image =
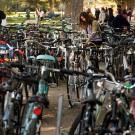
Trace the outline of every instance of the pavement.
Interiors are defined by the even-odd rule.
[[[43,117],[41,131],[41,135],[56,135],[56,129],[58,108],[58,99],[62,94],[63,98],[62,113],[60,121],[60,125],[59,129],[61,133],[61,135],[67,135],[70,128],[73,122],[73,121],[76,117],[81,108],[81,104],[80,106],[75,106],[74,108],[70,108],[68,103],[67,94],[67,89],[65,81],[60,81],[60,83],[58,87],[54,87],[52,88],[50,87],[48,95],[49,97],[50,105],[48,109],[45,109]]]

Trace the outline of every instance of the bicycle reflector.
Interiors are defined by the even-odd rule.
[[[33,113],[38,116],[41,115],[42,111],[43,110],[39,107],[35,107],[37,108],[34,108]]]

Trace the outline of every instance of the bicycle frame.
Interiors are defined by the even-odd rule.
[[[79,132],[80,134],[82,130],[84,132],[82,133],[89,134],[89,132],[92,132],[92,134],[94,130],[96,125],[95,124],[95,116],[96,116],[94,112],[95,112],[95,110],[96,104],[100,105],[101,103],[100,101],[96,99],[96,95],[94,93],[93,84],[94,80],[92,77],[92,79],[88,77],[86,80],[87,80],[87,83],[84,89],[86,93],[84,93],[88,95],[84,97],[86,98],[84,102],[83,101],[84,105],[82,109],[81,116],[80,130]],[[92,71],[91,70],[89,71],[88,69],[88,73]],[[85,126],[83,128],[83,130],[81,126]]]
[[[42,114],[43,108],[43,103],[37,102],[39,101],[35,101],[30,103],[28,102],[27,104],[28,106],[24,115],[26,114],[24,121],[24,123],[22,123],[21,132],[22,135],[26,135],[31,133],[29,132],[34,132],[30,130],[34,130],[35,134],[33,135],[38,135],[40,131],[41,123]],[[47,79],[46,68],[45,66],[41,66],[41,79],[39,81],[37,93],[36,92],[35,97],[40,99],[44,95],[48,96],[48,89],[49,91],[48,83],[43,79],[45,78]],[[54,57],[47,55],[39,55],[38,57],[37,55],[37,60],[46,60],[48,59],[53,61],[55,60]],[[40,114],[36,115],[34,112],[35,107],[36,108],[40,110],[37,111],[40,111]],[[34,120],[35,124],[35,125],[32,126]],[[32,127],[35,126],[37,127]]]
[[[15,116],[15,111],[19,111],[20,110],[16,110],[16,105],[19,106],[20,102],[23,102],[21,101],[23,97],[22,93],[21,89],[22,91],[22,87],[20,86],[19,90],[9,91],[6,92],[4,104],[4,112],[2,120],[3,124],[4,131],[8,133],[9,131],[10,133],[10,130],[15,128],[15,126],[14,128],[15,124],[19,124],[18,118],[17,120],[15,118],[16,114]],[[18,115],[16,116],[18,117]]]

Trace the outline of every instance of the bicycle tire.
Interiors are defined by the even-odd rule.
[[[93,130],[95,127],[95,117],[93,113],[89,110],[85,109],[87,110],[84,110],[81,122],[81,128],[80,126],[81,131],[80,129],[80,134],[92,135],[96,135],[95,134],[93,131]],[[86,119],[87,116],[87,121]]]
[[[0,120],[0,131],[1,135],[5,135],[3,129],[2,124],[2,120]]]
[[[7,128],[4,128],[3,126],[3,132],[2,130],[3,134],[1,135],[10,135],[8,134],[18,135],[19,131],[20,116],[20,106],[16,106],[16,108],[14,104],[13,106],[14,106],[12,110],[13,110],[13,115],[11,115],[12,117],[13,118],[9,117],[9,121],[7,122],[11,123],[12,121],[12,123],[11,127]]]
[[[75,76],[68,76],[67,83],[67,93],[69,105],[71,108],[78,102],[79,102],[79,91],[78,87],[75,87],[75,86],[74,82],[75,84],[74,77]]]
[[[70,135],[81,135],[85,133],[83,132],[87,130],[88,132],[84,134],[92,135],[96,135],[95,134],[91,129],[91,131],[89,131],[90,127],[92,129],[95,127],[95,119],[94,115],[91,114],[93,113],[89,112],[91,111],[87,112],[87,110],[83,110],[83,112],[78,115],[75,119],[70,129],[69,134]],[[85,115],[88,113],[89,113],[88,118],[88,122],[87,120],[88,127],[84,127],[85,123]]]
[[[80,124],[81,118],[81,113],[78,115],[77,116],[73,122],[71,127],[69,131],[69,135],[78,135],[76,134],[75,133],[76,128],[77,129],[79,122]]]
[[[102,129],[110,131],[108,130],[112,128],[113,128],[114,125],[112,122],[113,122],[111,119],[112,115],[112,111],[109,111],[105,116],[101,127]],[[122,115],[117,115],[118,123],[117,124],[117,128],[115,125],[114,129],[115,128],[121,129],[123,132],[123,129],[126,123],[125,123]],[[101,135],[111,135],[106,133],[100,133],[102,134],[98,134]],[[117,134],[122,135],[123,135],[123,133],[116,133],[116,135],[119,135]]]
[[[30,122],[30,124],[28,128],[28,133],[27,131],[26,135],[40,135],[40,132],[37,133],[36,128],[37,130],[37,127],[38,119],[32,119]]]
[[[19,131],[20,121],[21,107],[19,104],[18,106],[14,108],[15,116],[16,114],[15,120],[17,120],[16,123],[15,134],[13,135],[18,135]]]
[[[21,114],[21,118],[20,127],[20,132],[19,130],[20,134],[22,134],[22,130],[25,126],[25,119],[26,119],[29,108],[29,103],[26,103],[23,107]]]
[[[24,134],[23,130],[24,127],[26,127],[25,123],[26,125],[26,119],[28,116],[29,118],[32,113],[33,107],[34,107],[33,105],[30,111],[29,108],[30,107],[28,102],[24,107],[22,113],[21,120],[21,124],[20,131],[19,131],[21,135],[23,135]],[[37,125],[38,119],[32,119],[28,122],[30,122],[29,126],[28,124],[29,128],[28,126],[28,131],[29,132],[25,133],[25,135],[40,135],[40,128],[39,126],[39,130],[38,134],[37,131],[33,131],[37,128],[35,126]],[[29,114],[27,117],[27,112]],[[34,123],[31,123],[32,121]],[[34,128],[34,129],[31,128],[35,127]],[[36,134],[32,134],[35,133],[36,132]]]

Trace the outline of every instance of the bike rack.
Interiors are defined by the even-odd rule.
[[[58,105],[57,116],[56,129],[56,135],[61,135],[61,129],[60,131],[61,123],[62,116],[63,104],[63,96],[65,95],[59,95],[58,100]]]

